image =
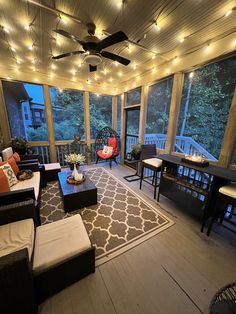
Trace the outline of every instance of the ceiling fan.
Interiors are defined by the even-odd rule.
[[[116,32],[101,40],[95,36],[95,32],[96,26],[92,23],[87,23],[88,31],[88,35],[82,40],[75,36],[59,28],[53,31],[76,42],[80,43],[84,50],[74,51],[51,57],[56,60],[75,55],[80,54],[85,54],[84,60],[89,66],[89,72],[93,72],[97,70],[97,66],[101,63],[103,57],[111,60],[116,61],[126,66],[131,62],[127,59],[120,56],[107,51],[102,50],[106,48],[120,42],[127,40],[128,38],[124,32],[120,31]]]

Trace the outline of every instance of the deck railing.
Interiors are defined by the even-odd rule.
[[[209,160],[216,160],[216,158],[212,155],[205,149],[199,144],[190,137],[182,136],[176,136],[175,151],[180,153],[192,155],[196,153],[200,154],[204,156]],[[59,162],[62,166],[66,166],[65,158],[65,154],[68,154],[72,152],[72,141],[57,141],[56,146],[57,162]],[[34,152],[40,155],[43,163],[51,163],[49,143],[47,142],[32,142],[30,143],[34,148]],[[144,144],[156,144],[156,147],[160,149],[164,149],[166,141],[166,134],[146,134]],[[92,140],[90,150],[88,150],[86,143],[78,144],[77,148],[79,152],[86,156],[87,161],[96,162],[96,152],[94,142],[96,141]],[[130,152],[133,145],[138,143],[138,135],[127,134],[126,141],[126,152]]]

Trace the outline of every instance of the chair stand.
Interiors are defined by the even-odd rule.
[[[219,220],[219,224],[222,224],[229,204],[232,205],[232,210],[230,214],[231,216],[235,216],[235,213],[233,213],[234,207],[236,207],[236,199],[232,197],[219,193],[217,200],[217,204],[210,220],[207,232],[207,236],[209,236],[214,222]]]

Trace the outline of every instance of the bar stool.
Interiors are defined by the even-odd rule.
[[[142,181],[146,181],[145,182],[154,186],[154,199],[156,199],[156,190],[159,185],[158,183],[157,185],[158,172],[162,171],[161,170],[162,164],[162,160],[159,159],[152,156],[156,155],[156,145],[154,144],[143,144],[145,145],[141,145],[141,161],[142,159],[141,168],[140,188],[141,190],[142,186]],[[148,178],[149,177],[144,177],[144,170],[145,168],[153,171],[152,179],[152,183],[149,182],[144,179]]]
[[[232,205],[231,213],[230,211],[229,214],[231,217],[236,215],[233,211],[236,206],[236,183],[231,183],[221,187],[219,190],[219,194],[217,200],[217,204],[214,211],[209,224],[207,232],[207,236],[209,236],[212,228],[214,221],[220,218],[220,223],[222,223],[226,213],[229,204]]]

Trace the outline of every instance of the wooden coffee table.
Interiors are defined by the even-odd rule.
[[[70,170],[69,172],[59,172],[58,174],[59,184],[61,192],[64,205],[64,209],[67,213],[68,212],[75,210],[92,205],[96,205],[97,203],[97,189],[94,183],[90,180],[88,176],[85,175],[85,181],[82,183],[78,185],[68,184],[66,181],[67,177],[71,174]]]

